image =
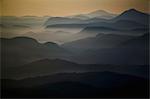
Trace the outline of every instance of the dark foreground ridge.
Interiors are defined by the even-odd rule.
[[[2,82],[2,97],[13,98],[41,98],[52,98],[50,97],[57,98],[70,98],[74,97],[79,98],[85,97],[84,98],[90,97],[105,98],[118,98],[122,97],[127,98],[148,98],[148,80],[139,77],[127,75],[120,74],[112,72],[93,72],[89,73],[64,73],[48,76],[32,78],[21,80],[9,80],[3,79]]]

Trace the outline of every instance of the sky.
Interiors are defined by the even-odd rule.
[[[0,0],[0,5],[1,15],[6,16],[24,16],[28,15],[33,16],[65,16],[78,14],[87,13],[97,10],[103,10],[114,13],[120,13],[128,9],[134,8],[140,11],[147,12],[149,12],[148,9],[149,4],[148,3],[150,0]]]

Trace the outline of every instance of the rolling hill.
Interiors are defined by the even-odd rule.
[[[39,77],[20,80],[11,80],[3,79],[2,82],[3,87],[2,88],[2,97],[12,97],[16,98],[16,97],[20,98],[27,97],[34,97],[32,98],[39,97],[43,97],[47,98],[54,97],[65,97],[63,98],[70,97],[84,97],[82,98],[89,97],[93,97],[97,98],[104,97],[106,98],[111,97],[125,97],[129,98],[130,97],[139,98],[148,97],[148,81],[145,79],[139,77],[121,74],[116,73],[112,72],[91,72],[87,73],[64,73],[48,76]]]
[[[0,39],[1,43],[1,49],[2,65],[9,67],[19,66],[29,62],[31,62],[38,59],[49,58],[51,58],[64,57],[68,55],[65,53],[69,53],[63,48],[62,48],[58,45],[52,42],[48,42],[43,44],[38,42],[34,39],[26,37],[17,37],[15,38],[9,38],[11,39],[2,38]]]

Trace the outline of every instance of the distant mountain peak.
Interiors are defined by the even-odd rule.
[[[127,11],[134,12],[140,12],[133,8],[131,9],[130,9]]]
[[[11,38],[11,40],[21,42],[22,41],[27,42],[31,42],[34,43],[32,42],[37,43],[39,42],[35,39],[28,37],[23,36],[21,37],[17,37]]]
[[[92,15],[96,17],[97,16],[115,16],[115,14],[110,13],[104,10],[98,10],[91,12],[86,15]]]
[[[94,11],[88,14],[92,14],[97,13],[97,14],[102,13],[109,13],[103,10],[97,10],[95,11]]]
[[[44,43],[44,45],[49,45],[47,46],[52,45],[58,46],[56,43],[52,42],[48,42]]]
[[[109,19],[113,18],[117,15],[111,13],[104,10],[97,10],[90,12],[86,14],[81,14],[73,16],[72,17],[72,18],[85,19],[95,18],[96,16],[96,18]]]
[[[124,14],[129,15],[135,15],[142,14],[146,14],[135,9],[130,9],[125,11],[120,15],[126,15]]]
[[[130,9],[128,10],[127,10],[122,13],[118,16],[114,18],[115,22],[117,20],[123,20],[134,21],[141,24],[146,25],[148,25],[149,14],[144,13],[135,9]]]

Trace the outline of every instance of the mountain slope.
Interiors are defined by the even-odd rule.
[[[148,25],[149,20],[148,22],[149,19],[149,15],[145,13],[140,12],[134,9],[130,9],[126,11],[121,14],[112,20],[118,21],[116,20],[131,20],[139,23],[144,25]]]
[[[135,38],[132,39],[125,42],[121,45],[119,46],[122,47],[127,48],[131,48],[136,49],[134,48],[141,49],[141,48],[147,50],[149,49],[149,33],[147,33],[139,37]],[[146,52],[147,52],[147,51],[146,50]]]
[[[148,54],[147,54],[149,50],[148,47],[149,45],[148,40],[149,36],[148,35],[136,36],[115,35],[113,34],[101,34],[96,37],[83,39],[76,41],[64,44],[63,47],[72,50],[77,53],[76,56],[73,61],[80,63],[92,64],[93,63],[100,64],[98,63],[107,64],[105,63],[114,64],[124,65],[126,64],[130,65],[132,64],[137,65],[141,64],[145,65],[148,64]]]
[[[65,97],[63,98],[70,97],[106,97],[104,98],[113,97],[148,97],[148,80],[139,77],[127,75],[120,74],[112,72],[90,72],[88,73],[65,73],[48,76],[39,77],[26,79],[22,80],[2,80],[2,85],[3,85],[2,89],[3,91],[2,96],[5,97],[20,97],[18,98],[25,97],[46,97],[44,98],[51,97]]]
[[[82,14],[71,16],[68,17],[75,18],[86,20],[92,18],[97,18],[110,19],[115,17],[116,15],[105,11],[103,10],[97,10],[86,14]]]
[[[66,28],[72,27],[75,28],[80,27],[85,28],[89,26],[97,26],[101,27],[100,26],[112,28],[125,29],[143,28],[145,27],[149,28],[148,27],[149,22],[148,24],[149,15],[138,11],[133,9],[132,9],[125,11],[121,14],[117,16],[116,17],[109,20],[104,19],[100,18],[96,18],[96,21],[94,18],[94,21],[92,17],[92,19],[84,20],[83,20],[79,22],[69,24],[66,20],[67,23],[64,22],[64,23],[59,24],[47,25],[47,28],[57,27],[58,29],[59,27],[63,28],[61,27]]]
[[[87,14],[86,16],[90,17],[91,18],[96,18],[94,17],[99,18],[110,19],[116,16],[115,14],[110,13],[103,10],[98,10]]]
[[[52,17],[48,19],[45,24],[47,26],[48,25],[61,24],[66,24],[77,23],[81,21],[80,19],[74,18],[58,17]]]
[[[5,66],[11,67],[16,66],[22,65],[29,62],[39,59],[46,58],[52,58],[61,57],[61,56],[65,57],[65,54],[68,53],[67,51],[62,48],[58,45],[54,43],[51,43],[51,42],[43,44],[39,43],[34,39],[26,37],[15,37],[17,38],[7,39],[2,38],[0,39],[1,41],[1,49],[2,65]]]
[[[107,34],[99,34],[101,35],[97,35],[96,37],[87,38],[71,42],[63,44],[63,45],[65,48],[74,49],[88,50],[92,50],[92,49],[94,50],[102,48],[111,48],[116,46],[134,37],[130,36],[123,35]]]
[[[27,64],[16,67],[13,67],[7,68],[7,72],[6,71],[2,73],[5,74],[7,73],[7,75],[4,76],[4,78],[20,78],[18,79],[22,78],[20,79],[24,78],[33,77],[39,76],[48,75],[61,72],[69,72],[78,71],[82,71],[82,68],[79,68],[77,64],[75,63],[70,62],[68,61],[57,59],[52,60],[48,59],[40,59],[42,60],[37,60],[30,63],[27,63]]]

